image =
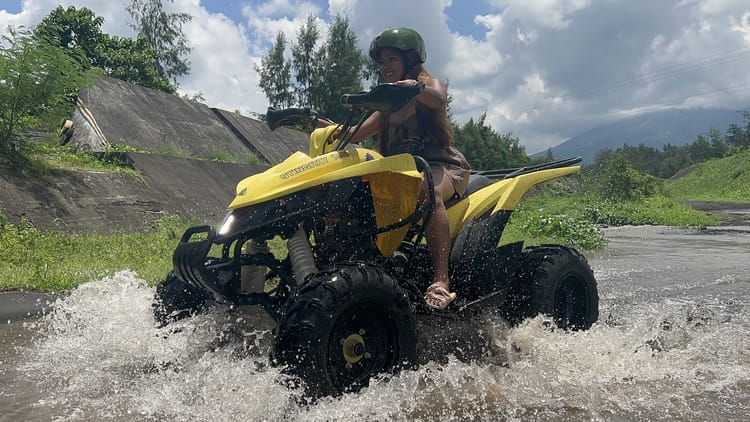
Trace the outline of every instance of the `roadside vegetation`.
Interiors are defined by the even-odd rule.
[[[726,190],[716,189],[731,178],[741,188],[746,185],[748,152],[740,150],[737,154],[697,165],[687,177],[674,180],[665,180],[637,171],[621,153],[602,154],[593,165],[586,166],[580,174],[544,185],[529,192],[513,215],[503,238],[502,243],[522,240],[528,245],[547,243],[560,243],[573,246],[585,252],[605,247],[607,241],[600,228],[606,226],[656,224],[684,227],[703,227],[719,223],[718,217],[699,212],[681,203],[684,199],[727,200],[736,187],[732,185]],[[160,281],[170,270],[172,253],[183,230],[196,223],[175,217],[151,222],[141,230],[111,234],[64,233],[41,230],[24,221],[13,224],[0,214],[0,290],[23,288],[46,291],[65,291],[85,282],[129,268],[151,285]],[[73,153],[58,153],[60,149],[40,147],[37,141],[36,155],[48,155],[47,161],[58,161],[63,166],[76,167],[73,163],[94,160],[89,165],[95,165],[96,159]],[[490,136],[499,136],[481,120],[465,127],[485,129]],[[283,243],[273,245],[277,253],[283,253]],[[721,192],[712,196],[704,196],[710,192]]]
[[[683,205],[665,193],[663,181],[634,170],[623,160],[612,158],[598,167],[585,169],[582,174],[566,178],[561,182],[550,183],[529,193],[513,215],[501,243],[523,240],[527,245],[547,243],[560,243],[573,246],[585,252],[603,248],[607,241],[599,227],[605,225],[654,224],[687,227],[702,227],[718,223],[717,217],[707,215]],[[156,284],[170,271],[172,253],[184,229],[196,223],[175,217],[162,219],[149,224],[139,231],[104,234],[65,233],[40,230],[23,221],[14,225],[0,215],[0,290],[21,288],[48,291],[65,291],[82,283],[109,275],[121,270],[130,269],[149,284]],[[276,253],[283,253],[283,243],[277,241],[272,246]]]
[[[731,202],[750,203],[750,150],[746,150],[724,158],[717,158],[696,164],[686,169],[683,176],[667,182],[664,189],[673,197],[688,201]]]
[[[188,223],[174,218],[167,218],[156,222],[137,232],[110,234],[65,233],[38,229],[24,221],[14,224],[0,220],[0,270],[0,290],[15,289],[29,289],[45,291],[62,291],[70,289],[84,282],[111,275],[120,270],[130,269],[136,272],[138,276],[152,283],[164,277],[170,269],[171,253]]]

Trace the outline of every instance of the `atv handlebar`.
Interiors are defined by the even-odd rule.
[[[310,108],[290,108],[278,110],[272,107],[268,107],[266,115],[266,121],[270,130],[273,131],[279,127],[284,126],[307,125],[317,116]]]
[[[342,105],[349,108],[370,109],[382,112],[392,112],[397,110],[404,106],[407,102],[423,91],[424,87],[424,83],[418,82],[413,85],[398,85],[391,83],[380,84],[368,91],[355,94],[344,94],[341,98]]]
[[[391,83],[380,84],[368,91],[354,94],[344,94],[341,98],[341,104],[352,112],[359,112],[365,110],[385,112],[392,112],[401,108],[410,100],[423,91],[424,83],[418,82],[413,85],[398,85]],[[271,132],[282,126],[302,126],[315,128],[318,114],[308,107],[279,109],[268,107],[266,114],[266,122]]]

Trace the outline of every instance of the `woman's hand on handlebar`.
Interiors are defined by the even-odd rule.
[[[392,85],[408,87],[412,87],[417,85],[420,83],[416,80],[412,79],[408,79],[404,80],[400,80],[392,83]]]

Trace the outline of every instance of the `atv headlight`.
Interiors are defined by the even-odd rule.
[[[237,219],[232,211],[226,215],[218,233],[220,235],[224,235],[228,234],[231,230],[234,223],[235,223]]]

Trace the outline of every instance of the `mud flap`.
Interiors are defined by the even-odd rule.
[[[511,211],[502,211],[471,222],[462,229],[454,242],[450,258],[451,277],[453,289],[462,299],[472,301],[497,292],[507,290],[508,282],[517,265],[522,247],[522,241],[498,247],[505,226],[510,216]],[[503,299],[495,297],[493,301]]]

